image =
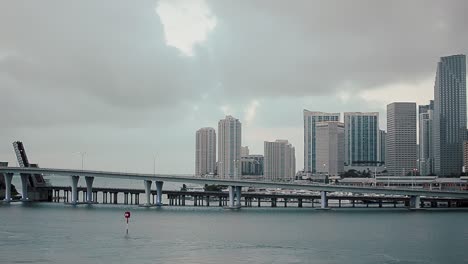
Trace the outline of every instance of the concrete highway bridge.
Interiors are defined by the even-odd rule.
[[[293,190],[307,190],[320,192],[320,207],[324,209],[328,208],[328,203],[327,192],[346,192],[360,194],[380,194],[394,196],[408,196],[410,203],[410,208],[416,209],[420,207],[421,201],[421,196],[425,199],[432,198],[441,198],[468,199],[468,191],[448,191],[402,188],[369,187],[353,186],[347,186],[323,184],[304,184],[234,179],[201,178],[188,175],[151,174],[84,170],[68,169],[42,168],[20,167],[0,167],[0,174],[4,175],[6,187],[5,194],[5,202],[11,202],[11,181],[14,176],[21,177],[22,187],[22,201],[28,201],[28,180],[31,175],[53,175],[71,178],[71,198],[70,203],[74,204],[78,204],[78,185],[79,179],[84,177],[86,182],[86,203],[96,203],[96,198],[93,194],[93,182],[95,177],[118,179],[124,179],[139,180],[143,182],[145,193],[145,201],[144,205],[148,206],[155,205],[162,205],[162,188],[164,182],[170,182],[189,183],[202,185],[209,184],[228,186],[227,208],[241,208],[242,187],[271,188],[277,188]],[[151,187],[153,180],[156,185],[156,201],[152,203],[151,194],[152,192]]]
[[[314,208],[321,200],[321,196],[317,194],[289,193],[279,193],[275,192],[269,193],[248,191],[242,193],[242,198],[244,203],[243,207],[261,207],[266,206],[277,207],[282,206],[286,207],[291,206],[295,206],[299,208],[307,207]],[[335,207],[341,208],[343,207],[354,208],[371,207],[386,208],[390,207],[397,208],[405,208],[409,207],[410,198],[406,196],[372,196],[360,194],[347,195],[332,193],[327,196],[330,208]],[[174,206],[204,206],[208,207],[213,206],[225,207],[228,205],[229,193],[224,191],[213,191],[163,190],[161,194],[166,195],[167,199],[165,205]],[[145,189],[126,188],[92,187],[93,196],[92,203],[112,204],[137,205],[147,207],[147,204],[140,205],[140,195],[145,194]],[[421,197],[420,206],[433,208],[442,207],[468,207],[468,199],[431,197]],[[47,202],[58,202],[70,203],[71,186],[48,186],[46,187],[36,187],[40,192],[47,193]],[[80,203],[88,204],[87,199],[87,187],[78,187]],[[157,191],[151,190],[151,206],[156,204]]]

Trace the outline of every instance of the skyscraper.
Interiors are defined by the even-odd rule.
[[[434,143],[434,171],[439,176],[459,175],[462,171],[463,161],[463,152],[462,145],[465,135],[467,126],[466,89],[466,59],[465,55],[455,55],[441,58],[437,65],[437,71],[435,80],[434,95],[434,118],[433,131]]]
[[[353,165],[377,165],[378,160],[379,116],[379,112],[373,112],[363,113],[361,112],[344,112],[345,138],[345,164],[352,166]]]
[[[432,99],[428,105],[420,105],[419,108],[419,162],[418,166],[421,175],[431,175],[434,171],[433,167],[434,161],[433,134],[433,130],[434,102]]]
[[[314,112],[304,109],[303,113],[304,121],[304,172],[317,173],[316,158],[316,130],[315,130],[317,122],[332,121],[339,121],[340,115],[339,113],[334,113]]]
[[[386,141],[387,135],[386,131],[382,130],[379,130],[378,149],[378,160],[382,166],[383,165],[384,165],[386,161]]]
[[[339,176],[344,170],[344,124],[337,121],[330,121],[326,122],[320,122],[316,123],[316,141],[317,173],[332,176]]]
[[[241,157],[241,167],[242,175],[245,176],[263,176],[264,172],[264,156],[262,155],[250,155],[249,153],[249,155]]]
[[[196,133],[196,165],[195,172],[196,176],[201,176],[207,174],[214,174],[216,171],[216,133],[214,128],[207,127],[199,129]]]
[[[468,141],[464,141],[463,146],[463,161],[464,171],[465,173],[468,172]]]
[[[274,142],[264,142],[264,178],[270,180],[291,179],[295,177],[296,170],[295,163],[296,163],[295,156],[295,148],[286,140],[277,140]]]
[[[226,118],[219,121],[218,126],[218,173],[219,177],[224,178],[240,178],[241,172],[241,124],[239,120],[231,116],[226,116]]]
[[[416,103],[406,102],[396,102],[387,105],[387,135],[386,158],[386,166],[390,175],[401,176],[416,171]]]

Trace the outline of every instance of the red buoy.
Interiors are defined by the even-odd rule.
[[[128,220],[129,217],[130,219],[131,213],[128,211],[127,211],[124,213],[124,217]]]

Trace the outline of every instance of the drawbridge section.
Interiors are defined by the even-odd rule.
[[[28,188],[32,191],[28,191],[28,195],[30,199],[35,200],[42,200],[47,199],[47,194],[45,194],[40,191],[34,191],[38,187],[46,187],[47,185],[43,175],[41,174],[21,174],[23,177],[27,177],[27,182]],[[13,141],[13,146],[17,159],[18,163],[20,167],[29,168],[39,168],[38,164],[34,164],[30,163],[26,153],[25,147],[21,141]]]

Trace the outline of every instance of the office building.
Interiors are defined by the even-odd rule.
[[[387,130],[386,165],[387,169],[390,175],[395,176],[403,176],[409,174],[416,173],[417,169],[416,162],[417,157],[416,140],[416,103],[408,102],[396,102],[387,105]]]
[[[344,112],[345,138],[345,164],[350,166],[359,165],[376,166],[378,165],[379,125],[379,112],[370,112],[366,113],[360,112]]]
[[[462,171],[463,161],[463,151],[462,147],[466,134],[467,125],[466,90],[466,55],[452,55],[454,56],[442,57],[438,63],[434,89],[434,119],[433,123],[434,159],[434,171],[436,175],[441,176],[459,175]]]
[[[286,140],[277,140],[273,142],[264,141],[264,178],[266,179],[275,181],[276,180],[291,179],[295,178],[296,169],[295,164],[296,164],[295,155],[295,148]]]
[[[419,105],[419,112],[418,116],[419,120],[419,141],[418,158],[419,164],[418,164],[420,175],[425,176],[434,174],[434,159],[433,136],[433,128],[434,106],[434,102],[432,99],[428,105]]]
[[[463,164],[464,172],[467,173],[468,171],[468,141],[464,141],[463,146],[463,160],[464,166]]]
[[[207,127],[199,129],[196,133],[196,161],[195,172],[196,176],[202,176],[208,174],[216,174],[216,133],[214,128]]]
[[[386,142],[386,139],[387,135],[386,131],[382,130],[379,130],[378,145],[378,152],[377,150],[378,156],[378,161],[382,167],[383,166],[385,165]]]
[[[263,176],[264,160],[264,156],[262,155],[249,155],[245,156],[241,157],[242,176]]]
[[[219,121],[218,124],[218,176],[222,178],[240,178],[241,172],[240,161],[241,163],[241,124],[239,120],[231,116],[226,116],[226,118]]]
[[[330,176],[339,176],[344,170],[344,142],[345,138],[344,133],[344,124],[337,121],[330,121],[328,122],[319,122],[315,124],[316,136],[316,140],[317,174],[324,174]]]
[[[303,110],[304,126],[304,173],[317,173],[316,150],[316,123],[320,122],[333,121],[339,121],[340,117],[340,113],[334,113],[314,112],[307,110]]]

